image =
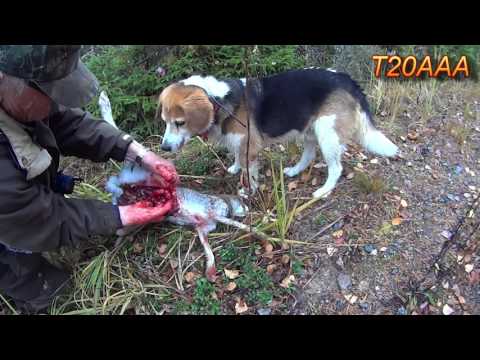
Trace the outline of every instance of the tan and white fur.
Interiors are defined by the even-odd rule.
[[[336,75],[330,69],[317,75],[320,81],[325,77],[329,82],[324,88],[325,94],[318,103],[304,105],[296,92],[292,97],[293,106],[297,106],[302,116],[289,123],[288,119],[279,125],[272,122],[282,118],[271,115],[271,125],[262,125],[262,119],[250,119],[250,137],[247,139],[247,108],[244,95],[231,110],[234,116],[230,116],[228,109],[228,100],[223,103],[227,104],[216,111],[215,104],[211,99],[225,99],[231,91],[229,84],[211,76],[207,77],[194,76],[169,86],[160,95],[157,116],[167,123],[163,138],[162,149],[176,152],[193,137],[199,135],[226,147],[234,154],[235,161],[228,169],[228,173],[235,174],[242,170],[240,195],[245,195],[247,187],[246,176],[248,163],[250,188],[254,193],[258,187],[258,155],[263,148],[274,143],[283,143],[290,140],[303,141],[303,153],[297,164],[284,169],[284,173],[289,177],[297,176],[308,167],[316,157],[317,144],[328,167],[328,175],[324,184],[312,194],[314,198],[326,197],[335,187],[342,173],[341,157],[349,143],[358,143],[374,154],[391,157],[397,154],[399,148],[373,126],[370,113],[365,107],[365,100],[356,88],[350,90],[351,85],[343,73],[341,80],[347,84],[343,87],[333,87]],[[288,89],[279,95],[278,103],[285,103],[289,98]],[[275,114],[278,109],[267,109],[266,115]],[[313,82],[306,74],[306,88]],[[307,105],[310,106],[308,113],[303,110]],[[308,94],[310,88],[303,90]],[[245,79],[240,81],[245,86]]]

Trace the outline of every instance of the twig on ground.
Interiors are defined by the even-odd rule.
[[[18,314],[8,301],[0,294],[0,298],[6,305],[10,310],[11,311],[16,315],[18,315]]]
[[[337,223],[342,220],[345,216],[346,215],[342,215],[329,224],[323,227],[314,235],[310,238],[309,237],[308,242],[312,241],[314,239],[332,227]]]
[[[302,289],[305,289],[307,285],[311,282],[316,275],[322,268],[323,267],[319,267],[310,278],[302,287]]]
[[[284,240],[271,237],[256,229],[252,227],[231,219],[222,217],[219,217],[215,219],[226,225],[233,226],[242,230],[249,233],[255,237],[259,238],[260,240],[264,240],[274,242],[282,242],[296,244],[309,244],[305,242],[293,240]]]

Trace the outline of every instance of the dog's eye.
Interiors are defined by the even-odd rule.
[[[181,127],[181,126],[185,125],[185,121],[177,121],[176,124],[177,127]]]

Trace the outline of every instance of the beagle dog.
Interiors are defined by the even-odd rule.
[[[341,158],[347,144],[354,142],[361,144],[369,151],[381,156],[394,157],[398,152],[398,147],[375,127],[366,97],[359,85],[349,75],[329,69],[309,68],[289,71],[247,82],[243,79],[218,79],[212,76],[202,76],[196,75],[172,84],[165,88],[160,95],[156,118],[165,121],[166,126],[161,147],[164,151],[178,152],[193,136],[200,136],[228,148],[235,156],[234,164],[228,168],[228,173],[235,174],[242,170],[240,195],[246,195],[246,172],[252,193],[258,188],[258,154],[265,146],[294,139],[303,141],[303,153],[297,165],[283,169],[286,176],[293,177],[304,171],[315,158],[317,143],[328,166],[327,181],[313,193],[313,198],[326,197],[334,188],[342,173]]]

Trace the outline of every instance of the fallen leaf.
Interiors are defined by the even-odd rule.
[[[286,254],[282,256],[281,261],[282,263],[286,265],[287,264],[290,262],[290,258],[288,254],[287,256]]]
[[[465,298],[462,296],[458,296],[458,300],[460,304],[465,304],[466,302]]]
[[[287,250],[291,247],[287,244],[289,243],[284,242],[283,244],[282,242],[282,248],[283,250]]]
[[[289,183],[288,186],[288,190],[289,192],[294,190],[296,189],[298,185],[298,181],[293,181]]]
[[[133,249],[134,253],[139,254],[137,253],[141,253],[144,249],[143,245],[140,243],[137,242],[133,244]]]
[[[407,200],[402,199],[400,203],[402,207],[406,208],[408,205],[406,201]]]
[[[267,177],[271,177],[272,175],[272,173],[270,169],[267,169],[265,173],[265,174]]]
[[[234,291],[235,290],[237,286],[235,282],[229,282],[226,287],[226,290],[230,292]]]
[[[269,254],[272,253],[273,249],[273,245],[267,242],[264,247],[265,253]]]
[[[315,176],[312,180],[312,186],[316,186],[318,184],[318,180]]]
[[[408,136],[408,139],[412,140],[416,140],[418,138],[418,134],[415,132],[410,132],[412,133],[408,133],[407,138]]]
[[[335,238],[339,238],[343,236],[343,232],[344,233],[342,229],[339,230],[334,232],[333,232],[332,236]]]
[[[276,269],[277,265],[275,264],[271,264],[267,266],[266,270],[268,274],[272,274],[275,269]]]
[[[468,277],[469,277],[469,284],[472,285],[476,284],[476,283],[480,282],[480,270],[475,270],[471,272]]]
[[[161,244],[158,248],[159,254],[161,255],[165,255],[167,251],[168,247],[167,244]]]
[[[396,226],[400,225],[403,221],[403,219],[399,217],[392,219],[392,225]]]
[[[326,250],[328,255],[331,256],[338,250],[335,247],[331,246],[327,246],[327,249]]]
[[[474,265],[472,264],[466,264],[465,266],[465,270],[467,273],[471,273],[474,267]]]
[[[354,172],[351,172],[345,177],[350,180],[351,178],[352,180],[355,174],[354,173]]]
[[[189,283],[193,283],[195,280],[199,275],[194,273],[195,272],[187,272],[184,277],[187,282]]]
[[[351,304],[353,305],[358,300],[358,296],[350,294],[348,294],[344,296],[347,301]]]
[[[290,275],[283,279],[281,283],[280,282],[280,286],[284,288],[288,288],[290,285],[295,279],[296,278],[292,275]]]
[[[230,270],[225,268],[224,271],[227,278],[232,280],[238,277],[239,275],[239,270]]]
[[[248,307],[246,303],[241,299],[239,299],[237,303],[235,305],[235,310],[236,314],[241,314],[247,311],[248,311]]]
[[[454,311],[454,309],[453,309],[447,304],[446,303],[443,307],[442,311],[444,315],[451,315]]]

